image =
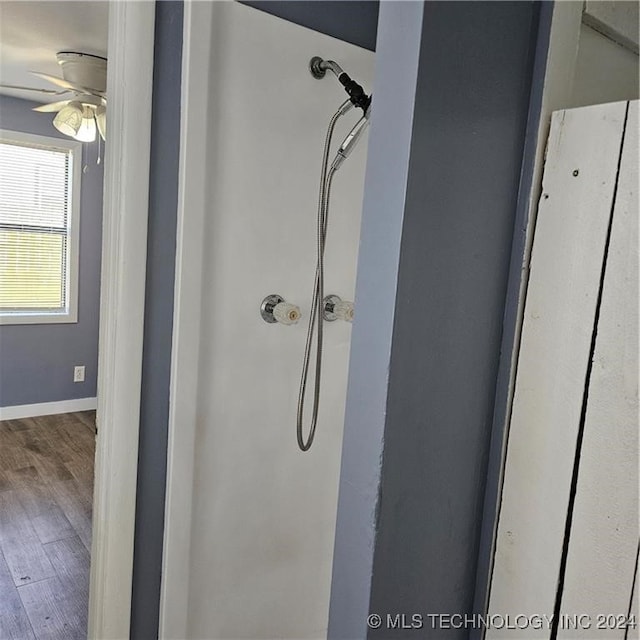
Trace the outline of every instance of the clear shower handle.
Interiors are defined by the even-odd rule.
[[[285,302],[279,302],[273,309],[273,315],[277,322],[286,325],[296,324],[299,320],[301,316],[301,312],[298,306]]]
[[[263,320],[268,323],[278,323],[286,325],[296,324],[302,316],[299,306],[286,302],[284,298],[278,294],[271,294],[264,298],[261,304],[260,313]]]
[[[354,314],[354,306],[353,302],[345,301],[340,301],[334,305],[334,313],[338,319],[348,322],[353,322]]]
[[[354,303],[349,301],[342,300],[339,296],[334,295],[330,295],[324,298],[324,319],[328,321],[342,320],[350,323],[353,322],[354,314]]]

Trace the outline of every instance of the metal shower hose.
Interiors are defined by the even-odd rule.
[[[333,166],[328,170],[328,165],[331,141],[335,126],[350,101],[346,100],[332,117],[329,123],[324,145],[319,194],[317,224],[317,260],[311,308],[304,355],[297,410],[297,440],[299,448],[303,451],[308,451],[314,440],[317,423],[319,406],[323,341],[323,335],[324,265],[324,255],[328,218],[331,183],[336,170]],[[316,352],[312,415],[310,426],[306,442],[303,433],[303,416],[312,344],[316,332]]]

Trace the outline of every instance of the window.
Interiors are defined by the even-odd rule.
[[[46,323],[55,322],[77,322],[78,243],[81,145],[76,142],[10,131],[0,130],[0,324]]]

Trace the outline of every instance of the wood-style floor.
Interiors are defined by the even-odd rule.
[[[5,640],[53,639],[68,640],[86,638],[87,626],[95,433],[95,412],[75,413],[0,422],[0,639]]]

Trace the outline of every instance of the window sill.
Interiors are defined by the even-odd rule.
[[[77,323],[77,313],[73,312],[62,312],[58,313],[52,312],[48,312],[44,313],[39,311],[31,313],[20,312],[12,313],[4,312],[0,314],[0,326],[12,325],[59,324],[66,324]]]

